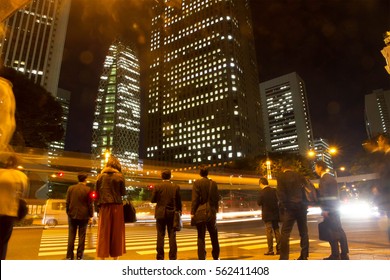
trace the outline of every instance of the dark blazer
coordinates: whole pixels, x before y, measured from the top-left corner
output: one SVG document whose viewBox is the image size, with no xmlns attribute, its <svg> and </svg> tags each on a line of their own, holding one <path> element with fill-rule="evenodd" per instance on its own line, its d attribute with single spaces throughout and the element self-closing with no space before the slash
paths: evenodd
<svg viewBox="0 0 390 280">
<path fill-rule="evenodd" d="M 218 187 L 216 183 L 206 177 L 202 177 L 202 178 L 195 181 L 193 185 L 192 192 L 192 194 L 191 215 L 194 215 L 196 211 L 200 204 L 203 204 L 207 202 L 209 195 L 210 197 L 210 206 L 217 214 L 219 205 L 218 204 L 219 200 Z M 210 181 L 211 183 L 211 189 L 209 194 L 210 185 Z"/>
<path fill-rule="evenodd" d="M 173 216 L 175 204 L 176 204 L 176 210 L 182 212 L 182 203 L 180 193 L 180 187 L 176 184 L 175 184 L 168 180 L 164 180 L 161 184 L 156 185 L 153 190 L 151 200 L 152 203 L 157 203 L 155 210 L 155 219 L 163 219 L 169 216 Z"/>
<path fill-rule="evenodd" d="M 286 208 L 295 207 L 304 203 L 303 198 L 303 191 L 302 187 L 306 182 L 304 176 L 294 171 L 290 170 L 285 170 L 277 179 L 277 194 L 280 204 L 280 208 Z"/>
<path fill-rule="evenodd" d="M 320 205 L 323 211 L 336 211 L 339 205 L 339 198 L 338 187 L 336 179 L 331 174 L 327 173 L 325 173 L 320 179 L 319 183 Z"/>
<path fill-rule="evenodd" d="M 273 220 L 279 221 L 279 213 L 278 200 L 277 196 L 276 189 L 269 186 L 266 186 L 265 188 L 260 191 L 257 203 L 262 209 L 262 220 L 267 221 L 275 221 Z"/>
<path fill-rule="evenodd" d="M 66 196 L 66 212 L 70 218 L 75 219 L 83 220 L 87 220 L 93 216 L 93 208 L 91 199 L 89 198 L 90 188 L 84 184 L 78 183 L 77 185 L 73 185 L 68 188 Z"/>
</svg>

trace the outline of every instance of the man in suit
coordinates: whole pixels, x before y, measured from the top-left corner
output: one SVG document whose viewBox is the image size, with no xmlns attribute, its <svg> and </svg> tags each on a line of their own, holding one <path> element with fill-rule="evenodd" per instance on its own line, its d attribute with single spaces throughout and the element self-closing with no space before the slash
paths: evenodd
<svg viewBox="0 0 390 280">
<path fill-rule="evenodd" d="M 93 209 L 92 200 L 89 195 L 91 190 L 86 184 L 88 175 L 85 173 L 78 173 L 78 184 L 70 186 L 67 191 L 66 198 L 66 212 L 68 216 L 68 222 L 69 226 L 68 231 L 68 240 L 67 253 L 66 258 L 72 260 L 74 259 L 74 245 L 77 231 L 78 229 L 78 236 L 79 238 L 77 252 L 77 259 L 79 260 L 83 259 L 85 244 L 86 232 L 88 224 L 89 219 L 93 216 Z"/>
<path fill-rule="evenodd" d="M 323 161 L 317 161 L 315 165 L 315 172 L 320 176 L 319 189 L 320 198 L 319 199 L 323 217 L 324 217 L 324 222 L 328 223 L 331 230 L 332 234 L 331 233 L 332 240 L 329 241 L 331 249 L 331 256 L 324 258 L 324 260 L 349 260 L 348 252 L 349 252 L 346 234 L 345 233 L 342 227 L 339 212 L 338 210 L 339 206 L 339 195 L 337 181 L 332 175 L 327 172 L 327 164 Z"/>
<path fill-rule="evenodd" d="M 292 163 L 288 161 L 284 161 L 282 168 L 282 172 L 277 179 L 277 195 L 279 200 L 279 204 L 282 224 L 281 235 L 280 260 L 289 260 L 289 241 L 291 232 L 295 222 L 297 222 L 299 234 L 301 239 L 300 244 L 301 248 L 301 252 L 298 260 L 307 260 L 309 255 L 309 242 L 307 222 L 307 205 L 304 200 L 302 187 L 306 182 L 304 176 L 293 170 Z"/>
<path fill-rule="evenodd" d="M 198 250 L 198 260 L 206 260 L 206 250 L 205 239 L 206 227 L 209 233 L 212 245 L 212 256 L 214 260 L 219 260 L 220 248 L 218 238 L 218 233 L 216 221 L 216 214 L 218 211 L 219 196 L 218 191 L 218 187 L 216 183 L 208 178 L 208 168 L 204 164 L 199 167 L 201 179 L 196 180 L 193 185 L 192 192 L 191 217 L 193 219 L 195 213 L 200 205 L 205 203 L 209 200 L 211 214 L 209 219 L 204 222 L 196 223 L 197 230 L 198 234 L 197 242 Z"/>
<path fill-rule="evenodd" d="M 261 190 L 258 199 L 257 203 L 262 209 L 262 219 L 265 225 L 266 231 L 267 241 L 268 247 L 268 251 L 263 254 L 265 255 L 274 255 L 273 244 L 273 240 L 275 235 L 276 247 L 276 254 L 280 256 L 280 241 L 279 218 L 279 213 L 278 200 L 275 188 L 269 187 L 267 179 L 262 177 L 259 181 L 259 183 Z"/>
<path fill-rule="evenodd" d="M 152 193 L 151 203 L 157 203 L 155 210 L 156 225 L 157 233 L 157 242 L 156 249 L 157 253 L 156 258 L 158 260 L 164 260 L 164 244 L 165 232 L 168 232 L 170 252 L 169 253 L 169 260 L 177 260 L 177 253 L 176 232 L 173 228 L 174 212 L 176 210 L 182 212 L 182 203 L 180 193 L 180 187 L 170 181 L 171 177 L 171 171 L 167 169 L 162 171 L 161 175 L 162 179 L 162 183 L 155 186 Z"/>
</svg>

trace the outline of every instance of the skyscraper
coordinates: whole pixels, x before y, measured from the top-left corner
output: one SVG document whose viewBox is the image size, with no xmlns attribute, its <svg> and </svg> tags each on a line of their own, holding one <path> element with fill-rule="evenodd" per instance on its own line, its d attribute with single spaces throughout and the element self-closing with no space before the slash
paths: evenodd
<svg viewBox="0 0 390 280">
<path fill-rule="evenodd" d="M 139 149 L 140 115 L 140 68 L 137 54 L 134 47 L 119 40 L 115 40 L 109 48 L 105 61 L 99 85 L 93 128 L 92 153 L 95 159 L 100 162 L 98 168 L 103 167 L 105 162 L 105 155 L 107 152 L 116 156 L 122 164 L 122 168 L 125 173 L 131 170 L 138 169 Z"/>
<path fill-rule="evenodd" d="M 146 155 L 148 159 L 178 163 L 187 166 L 194 166 L 200 163 L 222 166 L 230 161 L 264 153 L 260 100 L 258 86 L 258 77 L 250 10 L 248 0 L 235 1 L 196 0 L 167 1 L 158 0 L 153 9 L 151 40 L 151 58 L 147 113 L 148 119 L 148 127 L 146 141 Z"/>
<path fill-rule="evenodd" d="M 65 148 L 65 141 L 68 121 L 69 111 L 70 100 L 71 92 L 60 88 L 58 88 L 57 95 L 56 99 L 61 105 L 63 111 L 62 120 L 62 125 L 64 130 L 64 134 L 61 140 L 57 141 L 54 141 L 50 143 L 48 151 L 48 161 L 49 165 L 52 165 L 56 160 L 60 160 L 60 158 L 62 155 Z"/>
<path fill-rule="evenodd" d="M 42 86 L 53 95 L 57 96 L 57 91 L 61 65 L 69 14 L 71 2 L 71 0 L 32 0 L 28 5 L 20 9 L 5 21 L 6 35 L 0 39 L 0 60 L 3 65 L 10 67 L 24 73 L 37 84 Z"/>
<path fill-rule="evenodd" d="M 385 134 L 390 138 L 390 90 L 379 89 L 372 92 L 371 94 L 365 95 L 365 117 L 366 129 L 369 140 L 375 137 L 379 134 Z"/>
<path fill-rule="evenodd" d="M 295 72 L 261 83 L 260 85 L 261 99 L 262 103 L 265 135 L 267 152 L 294 152 L 305 156 L 307 152 L 313 148 L 313 136 L 305 86 L 304 82 L 296 72 Z"/>
</svg>

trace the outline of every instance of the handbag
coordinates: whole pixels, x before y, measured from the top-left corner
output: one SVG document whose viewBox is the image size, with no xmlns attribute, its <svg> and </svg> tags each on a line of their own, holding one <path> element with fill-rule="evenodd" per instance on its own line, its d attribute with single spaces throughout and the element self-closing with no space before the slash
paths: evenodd
<svg viewBox="0 0 390 280">
<path fill-rule="evenodd" d="M 196 224 L 208 222 L 212 219 L 213 215 L 212 210 L 210 206 L 209 200 L 210 196 L 212 182 L 210 179 L 209 192 L 209 193 L 207 201 L 204 203 L 199 205 L 194 215 L 193 220 L 194 218 L 194 223 Z"/>
<path fill-rule="evenodd" d="M 19 221 L 25 218 L 28 213 L 28 209 L 26 200 L 25 200 L 21 198 L 19 200 L 19 204 L 18 209 L 17 218 Z"/>
<path fill-rule="evenodd" d="M 181 211 L 177 210 L 176 203 L 176 192 L 175 195 L 173 199 L 174 201 L 174 208 L 173 225 L 173 230 L 176 231 L 181 231 L 182 227 L 183 229 L 183 224 L 181 216 Z"/>
<path fill-rule="evenodd" d="M 318 224 L 319 240 L 328 241 L 328 242 L 332 240 L 332 231 L 331 229 L 328 221 L 323 221 Z"/>
<path fill-rule="evenodd" d="M 128 201 L 126 201 L 126 202 L 123 206 L 124 218 L 124 222 L 127 223 L 133 223 L 137 221 L 136 214 L 136 210 L 132 203 Z"/>
<path fill-rule="evenodd" d="M 182 227 L 183 229 L 183 224 L 181 216 L 181 212 L 179 211 L 174 211 L 173 228 L 174 231 L 181 231 Z"/>
</svg>

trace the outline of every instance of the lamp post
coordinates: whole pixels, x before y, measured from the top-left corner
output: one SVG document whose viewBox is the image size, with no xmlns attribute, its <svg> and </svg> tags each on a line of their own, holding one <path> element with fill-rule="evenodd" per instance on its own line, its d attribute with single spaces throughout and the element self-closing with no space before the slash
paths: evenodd
<svg viewBox="0 0 390 280">
<path fill-rule="evenodd" d="M 271 168 L 271 162 L 268 158 L 266 161 L 267 177 L 267 179 L 272 179 Z"/>
</svg>

